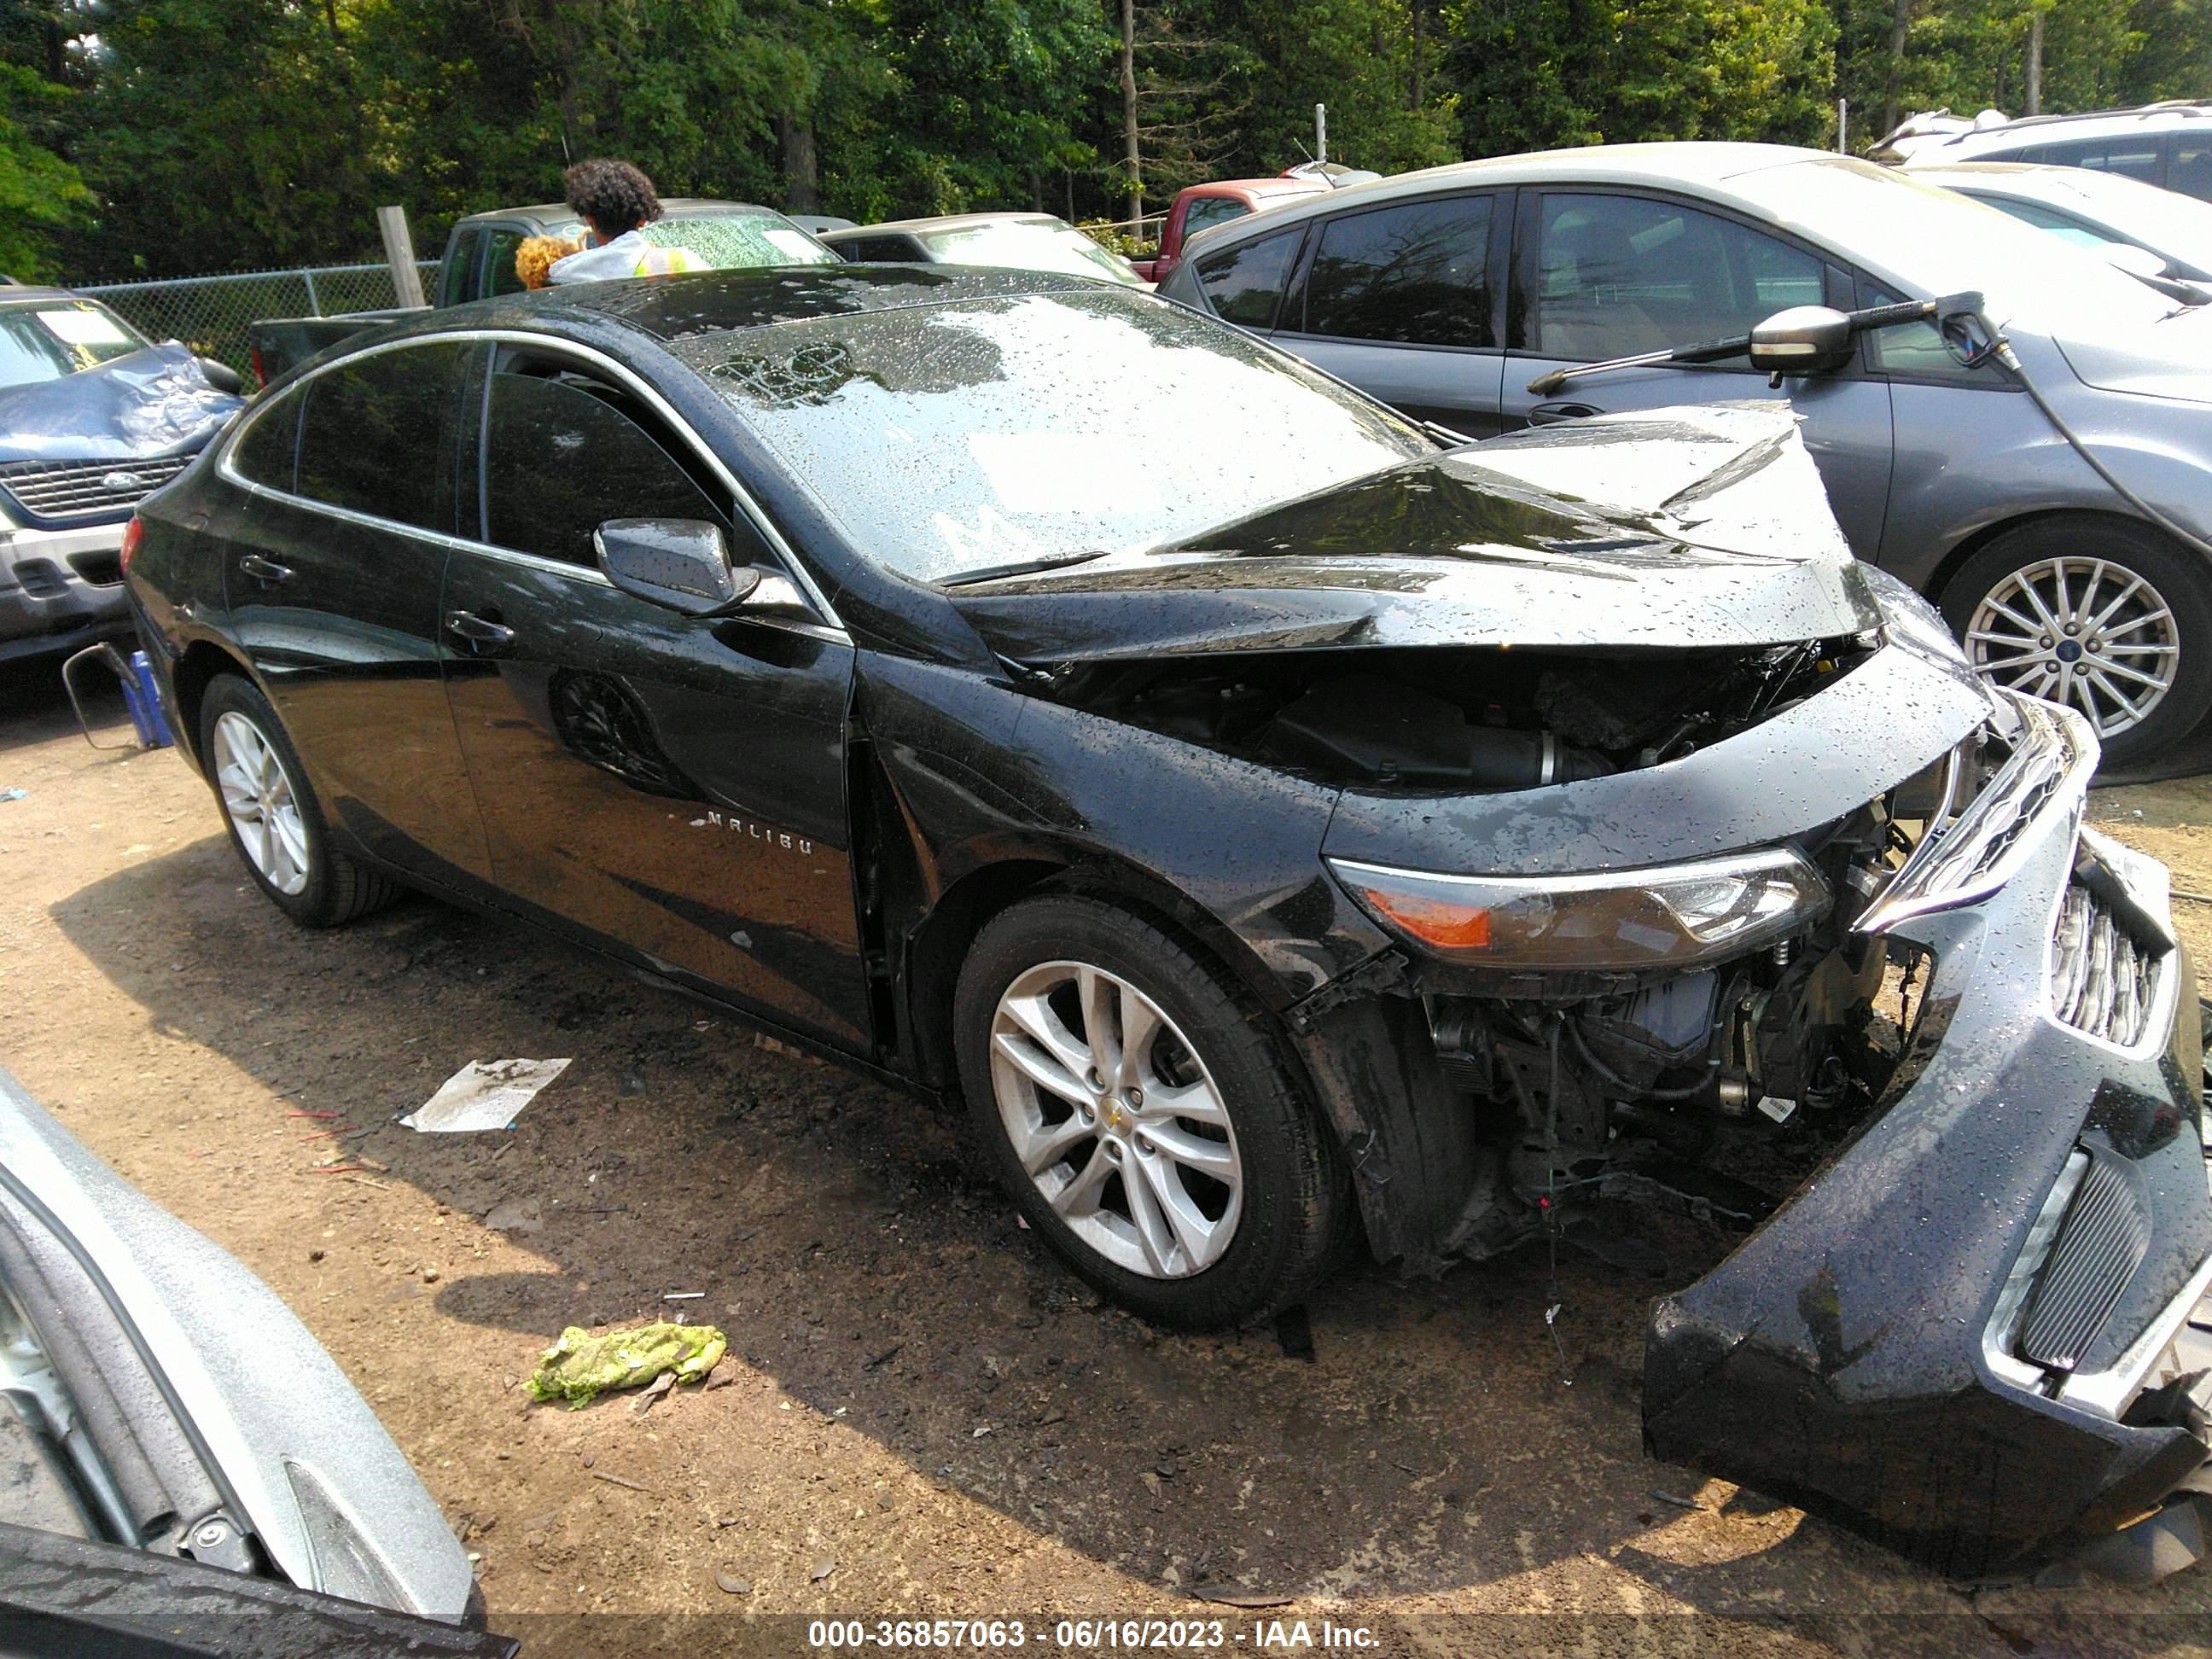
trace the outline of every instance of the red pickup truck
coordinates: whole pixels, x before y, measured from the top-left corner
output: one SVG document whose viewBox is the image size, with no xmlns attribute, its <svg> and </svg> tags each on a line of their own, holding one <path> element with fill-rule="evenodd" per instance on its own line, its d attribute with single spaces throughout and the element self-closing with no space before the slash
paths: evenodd
<svg viewBox="0 0 2212 1659">
<path fill-rule="evenodd" d="M 1179 263 L 1185 241 L 1203 230 L 1291 200 L 1326 192 L 1331 186 L 1322 179 L 1276 177 L 1214 181 L 1186 187 L 1176 196 L 1164 222 L 1158 255 L 1154 259 L 1131 261 L 1140 279 L 1154 283 L 1164 282 Z"/>
</svg>

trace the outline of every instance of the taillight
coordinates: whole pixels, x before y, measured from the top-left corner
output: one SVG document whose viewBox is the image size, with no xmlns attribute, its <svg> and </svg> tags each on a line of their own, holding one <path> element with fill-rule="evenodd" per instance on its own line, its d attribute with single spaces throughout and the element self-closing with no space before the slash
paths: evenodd
<svg viewBox="0 0 2212 1659">
<path fill-rule="evenodd" d="M 265 371 L 260 349 L 257 344 L 250 346 L 250 362 L 258 386 L 264 387 L 268 385 L 268 377 Z"/>
<path fill-rule="evenodd" d="M 143 520 L 134 515 L 125 530 L 119 550 L 119 562 L 121 571 L 127 573 L 143 538 L 144 530 Z"/>
</svg>

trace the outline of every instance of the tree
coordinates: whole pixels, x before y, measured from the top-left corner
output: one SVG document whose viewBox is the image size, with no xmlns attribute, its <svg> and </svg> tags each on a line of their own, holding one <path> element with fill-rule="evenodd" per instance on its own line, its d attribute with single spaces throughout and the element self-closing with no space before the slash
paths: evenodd
<svg viewBox="0 0 2212 1659">
<path fill-rule="evenodd" d="M 0 271 L 22 280 L 48 279 L 56 274 L 66 238 L 88 227 L 95 199 L 79 173 L 60 152 L 82 56 L 77 23 L 56 0 L 0 0 Z"/>
<path fill-rule="evenodd" d="M 1675 139 L 1749 139 L 1818 144 L 1830 138 L 1837 29 L 1823 0 L 1504 0 L 1498 5 L 1468 5 L 1456 19 L 1449 60 L 1460 81 L 1461 136 L 1468 153 L 1478 155 L 1565 144 Z"/>
</svg>

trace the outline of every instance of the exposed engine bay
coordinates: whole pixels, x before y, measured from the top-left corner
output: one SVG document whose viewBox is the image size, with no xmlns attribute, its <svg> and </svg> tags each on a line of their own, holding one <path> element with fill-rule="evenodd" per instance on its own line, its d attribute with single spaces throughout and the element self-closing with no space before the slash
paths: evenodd
<svg viewBox="0 0 2212 1659">
<path fill-rule="evenodd" d="M 1524 789 L 1662 764 L 1752 726 L 1832 683 L 1870 653 L 1877 641 L 1855 638 L 1750 649 L 1587 652 L 1496 649 L 1375 651 L 1347 662 L 1341 653 L 1295 652 L 1229 658 L 1186 657 L 1085 665 L 1042 675 L 1039 689 L 1057 701 L 1322 781 L 1410 793 Z"/>
</svg>

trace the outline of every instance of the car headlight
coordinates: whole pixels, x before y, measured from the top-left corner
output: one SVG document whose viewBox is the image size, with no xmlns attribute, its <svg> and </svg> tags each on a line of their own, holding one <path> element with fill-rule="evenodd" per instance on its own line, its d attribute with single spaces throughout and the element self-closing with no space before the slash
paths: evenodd
<svg viewBox="0 0 2212 1659">
<path fill-rule="evenodd" d="M 1331 867 L 1356 898 L 1381 924 L 1429 951 L 1458 963 L 1510 969 L 1613 970 L 1690 966 L 1736 955 L 1802 929 L 1828 905 L 1832 895 L 1818 871 L 1792 849 L 1778 848 L 1713 860 L 1638 869 L 1543 877 L 1462 876 L 1405 870 L 1333 859 Z"/>
</svg>

